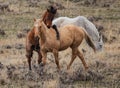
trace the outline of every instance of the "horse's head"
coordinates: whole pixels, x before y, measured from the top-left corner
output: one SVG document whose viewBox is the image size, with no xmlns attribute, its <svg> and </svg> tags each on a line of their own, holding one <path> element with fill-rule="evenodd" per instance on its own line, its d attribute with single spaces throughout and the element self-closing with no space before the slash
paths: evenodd
<svg viewBox="0 0 120 88">
<path fill-rule="evenodd" d="M 53 14 L 56 14 L 57 10 L 57 8 L 53 6 L 49 6 L 47 9 L 47 11 Z"/>
<path fill-rule="evenodd" d="M 46 24 L 48 28 L 50 28 L 52 24 L 52 20 L 53 20 L 55 15 L 57 11 L 57 9 L 53 6 L 49 6 L 47 9 L 47 10 L 44 15 L 43 18 L 44 23 Z"/>
<path fill-rule="evenodd" d="M 103 46 L 103 42 L 102 35 L 100 35 L 99 40 L 95 41 L 94 42 L 95 46 L 97 50 L 102 50 Z"/>
<path fill-rule="evenodd" d="M 35 36 L 37 36 L 42 35 L 40 34 L 44 31 L 43 30 L 45 31 L 47 29 L 48 29 L 44 22 L 40 19 L 34 19 L 34 24 L 35 32 Z"/>
<path fill-rule="evenodd" d="M 38 36 L 39 32 L 39 27 L 41 27 L 41 19 L 34 19 L 34 30 L 35 36 Z"/>
</svg>

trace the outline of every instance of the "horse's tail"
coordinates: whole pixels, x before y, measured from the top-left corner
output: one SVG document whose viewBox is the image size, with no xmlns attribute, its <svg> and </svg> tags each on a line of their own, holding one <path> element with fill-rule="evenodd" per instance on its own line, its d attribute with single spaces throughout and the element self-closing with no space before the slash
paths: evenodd
<svg viewBox="0 0 120 88">
<path fill-rule="evenodd" d="M 87 32 L 84 30 L 85 34 L 85 39 L 88 44 L 94 51 L 95 52 L 96 52 L 96 48 L 93 42 Z"/>
</svg>

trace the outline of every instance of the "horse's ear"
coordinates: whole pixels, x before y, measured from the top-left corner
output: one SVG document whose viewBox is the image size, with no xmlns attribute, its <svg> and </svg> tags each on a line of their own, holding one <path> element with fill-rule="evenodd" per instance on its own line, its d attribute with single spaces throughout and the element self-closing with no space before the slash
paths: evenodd
<svg viewBox="0 0 120 88">
<path fill-rule="evenodd" d="M 50 12 L 49 8 L 47 8 L 47 12 Z"/>
<path fill-rule="evenodd" d="M 50 6 L 47 7 L 47 11 L 50 12 L 51 12 L 52 8 L 51 4 Z"/>
<path fill-rule="evenodd" d="M 36 18 L 34 18 L 34 23 L 36 20 Z"/>
</svg>

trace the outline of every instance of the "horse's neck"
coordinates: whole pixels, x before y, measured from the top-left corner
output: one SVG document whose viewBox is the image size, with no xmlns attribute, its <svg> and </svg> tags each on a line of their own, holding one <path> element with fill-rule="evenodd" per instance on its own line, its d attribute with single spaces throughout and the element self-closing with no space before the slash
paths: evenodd
<svg viewBox="0 0 120 88">
<path fill-rule="evenodd" d="M 29 35 L 30 36 L 32 37 L 30 38 L 34 38 L 35 35 L 34 26 L 32 30 L 30 30 Z"/>
<path fill-rule="evenodd" d="M 93 33 L 92 34 L 94 40 L 98 40 L 99 39 L 99 35 L 98 31 L 93 23 L 88 20 L 85 21 L 89 24 L 86 25 L 87 28 L 91 28 L 88 30 Z"/>
<path fill-rule="evenodd" d="M 43 29 L 46 31 L 41 31 L 40 38 L 40 43 L 41 47 L 45 47 L 43 48 L 48 51 L 52 51 L 54 49 L 58 49 L 60 44 L 59 43 L 59 42 L 56 38 L 56 33 L 54 29 L 47 29 L 49 30 Z"/>
<path fill-rule="evenodd" d="M 46 29 L 41 29 L 40 33 L 39 37 L 40 36 L 41 43 L 45 43 L 46 39 Z"/>
<path fill-rule="evenodd" d="M 42 17 L 42 21 L 44 21 L 47 14 L 47 10 Z"/>
</svg>

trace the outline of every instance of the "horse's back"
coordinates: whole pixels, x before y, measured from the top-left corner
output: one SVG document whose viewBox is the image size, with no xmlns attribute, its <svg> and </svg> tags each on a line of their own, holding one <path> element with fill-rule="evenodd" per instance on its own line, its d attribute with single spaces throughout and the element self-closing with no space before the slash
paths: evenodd
<svg viewBox="0 0 120 88">
<path fill-rule="evenodd" d="M 62 34 L 61 37 L 64 36 L 66 36 L 67 38 L 67 36 L 71 38 L 71 39 L 75 39 L 75 37 L 80 36 L 82 36 L 83 38 L 84 34 L 84 29 L 81 27 L 76 26 L 72 24 L 68 24 L 68 25 L 63 26 L 65 27 L 60 28 L 60 33 Z"/>
<path fill-rule="evenodd" d="M 60 34 L 61 39 L 61 43 L 64 47 L 64 44 L 68 46 L 69 46 L 73 47 L 71 46 L 78 47 L 81 43 L 82 41 L 85 36 L 85 33 L 81 27 L 76 26 L 72 24 L 67 24 L 69 25 L 65 25 L 62 29 L 61 27 L 60 32 L 61 36 Z"/>
</svg>

